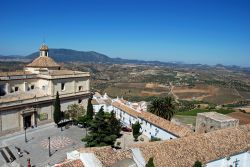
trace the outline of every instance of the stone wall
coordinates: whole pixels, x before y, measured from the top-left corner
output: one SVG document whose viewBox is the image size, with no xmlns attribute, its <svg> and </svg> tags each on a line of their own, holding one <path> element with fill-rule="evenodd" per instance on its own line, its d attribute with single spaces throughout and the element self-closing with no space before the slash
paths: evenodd
<svg viewBox="0 0 250 167">
<path fill-rule="evenodd" d="M 239 120 L 228 117 L 228 119 L 227 120 L 225 116 L 225 119 L 217 119 L 213 117 L 209 117 L 211 116 L 204 114 L 206 113 L 198 113 L 196 119 L 196 125 L 195 132 L 198 133 L 205 133 L 216 130 L 224 128 L 234 127 L 239 125 Z M 221 116 L 223 114 L 221 114 L 217 116 Z M 219 114 L 218 112 L 217 114 Z"/>
</svg>

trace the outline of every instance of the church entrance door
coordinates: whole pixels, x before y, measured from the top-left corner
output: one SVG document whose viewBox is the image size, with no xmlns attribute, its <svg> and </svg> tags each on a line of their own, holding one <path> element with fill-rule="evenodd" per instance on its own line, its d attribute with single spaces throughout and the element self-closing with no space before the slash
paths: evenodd
<svg viewBox="0 0 250 167">
<path fill-rule="evenodd" d="M 27 127 L 31 127 L 31 115 L 28 115 L 24 117 L 24 127 L 29 128 Z"/>
</svg>

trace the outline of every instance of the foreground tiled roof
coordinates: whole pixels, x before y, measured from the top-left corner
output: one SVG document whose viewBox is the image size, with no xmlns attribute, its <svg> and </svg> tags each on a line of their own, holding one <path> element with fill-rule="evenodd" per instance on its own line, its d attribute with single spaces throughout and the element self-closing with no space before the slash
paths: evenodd
<svg viewBox="0 0 250 167">
<path fill-rule="evenodd" d="M 109 146 L 105 146 L 107 147 L 100 147 L 84 148 L 80 148 L 78 151 L 81 153 L 94 153 L 96 157 L 100 160 L 103 166 L 104 167 L 109 167 L 119 161 L 125 159 L 132 158 L 132 151 L 130 150 L 114 150 Z"/>
<path fill-rule="evenodd" d="M 154 157 L 154 164 L 158 167 L 166 167 L 164 166 L 173 167 L 191 167 L 197 159 L 203 163 L 208 163 L 208 162 L 250 150 L 250 124 L 237 127 L 219 130 L 203 134 L 197 134 L 187 137 L 170 140 L 164 141 L 145 143 L 139 144 L 132 146 L 135 148 L 139 148 L 147 163 L 150 157 Z"/>
<path fill-rule="evenodd" d="M 153 114 L 148 112 L 141 112 L 141 115 L 140 113 L 139 118 L 143 119 L 165 130 L 178 136 L 179 137 L 183 137 L 191 135 L 193 133 L 192 130 L 186 127 L 180 125 L 176 125 L 176 124 L 169 121 Z"/>
<path fill-rule="evenodd" d="M 192 132 L 189 128 L 179 125 L 177 125 L 167 120 L 157 116 L 151 113 L 147 112 L 138 112 L 134 109 L 133 109 L 126 105 L 116 101 L 112 103 L 113 106 L 120 109 L 124 111 L 130 115 L 135 116 L 133 117 L 138 117 L 151 123 L 173 134 L 179 137 L 183 137 L 192 134 Z"/>
<path fill-rule="evenodd" d="M 27 71 L 14 71 L 10 72 L 0 72 L 0 76 L 15 76 L 26 75 L 33 74 L 31 72 Z"/>
<path fill-rule="evenodd" d="M 246 125 L 243 125 L 236 127 L 224 129 L 202 134 L 197 134 L 186 137 L 169 140 L 152 142 L 135 144 L 130 148 L 137 148 L 141 151 L 142 155 L 146 163 L 152 156 L 154 159 L 154 163 L 156 167 L 190 167 L 198 160 L 205 164 L 211 161 L 223 158 L 237 154 L 243 152 L 250 151 L 250 124 Z M 133 157 L 131 149 L 121 150 L 114 150 L 110 147 L 96 147 L 92 148 L 82 148 L 77 151 L 84 153 L 94 153 L 99 160 L 100 160 L 104 167 L 108 167 L 116 163 L 117 161 Z"/>
<path fill-rule="evenodd" d="M 69 160 L 57 165 L 54 166 L 56 167 L 84 167 L 84 166 L 81 160 L 79 159 L 75 160 Z"/>
<path fill-rule="evenodd" d="M 39 57 L 32 61 L 30 64 L 26 65 L 26 67 L 38 67 L 42 68 L 51 67 L 60 67 L 60 65 L 56 63 L 53 59 L 47 56 L 39 56 Z"/>
</svg>

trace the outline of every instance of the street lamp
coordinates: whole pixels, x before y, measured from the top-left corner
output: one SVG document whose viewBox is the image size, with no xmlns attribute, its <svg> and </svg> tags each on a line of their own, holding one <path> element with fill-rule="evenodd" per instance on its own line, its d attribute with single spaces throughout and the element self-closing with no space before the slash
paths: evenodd
<svg viewBox="0 0 250 167">
<path fill-rule="evenodd" d="M 49 145 L 49 158 L 51 156 L 50 143 L 50 137 L 48 137 Z"/>
<path fill-rule="evenodd" d="M 29 142 L 27 141 L 26 130 L 27 128 L 26 127 L 24 128 L 25 132 L 25 143 Z"/>
</svg>

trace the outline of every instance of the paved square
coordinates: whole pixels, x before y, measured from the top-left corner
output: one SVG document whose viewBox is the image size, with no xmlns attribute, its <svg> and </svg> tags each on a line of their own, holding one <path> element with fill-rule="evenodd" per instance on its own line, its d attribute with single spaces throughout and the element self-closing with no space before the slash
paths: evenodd
<svg viewBox="0 0 250 167">
<path fill-rule="evenodd" d="M 53 124 L 43 126 L 32 129 L 28 129 L 26 134 L 27 134 L 28 143 L 25 143 L 25 137 L 24 132 L 20 132 L 9 136 L 0 138 L 1 144 L 1 148 L 8 147 L 13 154 L 16 159 L 13 163 L 6 163 L 4 158 L 0 153 L 0 166 L 13 166 L 17 163 L 23 166 L 27 166 L 27 159 L 30 158 L 32 166 L 43 167 L 49 164 L 53 165 L 54 164 L 63 160 L 66 158 L 66 152 L 72 151 L 80 147 L 84 147 L 84 143 L 80 140 L 85 136 L 86 132 L 84 128 L 79 128 L 75 126 L 71 126 L 67 129 L 63 128 L 62 132 L 60 128 L 58 128 Z M 50 137 L 50 146 L 52 155 L 49 158 L 49 142 L 48 137 Z M 20 148 L 23 156 L 19 158 L 18 152 L 18 148 Z M 6 154 L 8 156 L 8 152 L 4 149 Z"/>
</svg>

